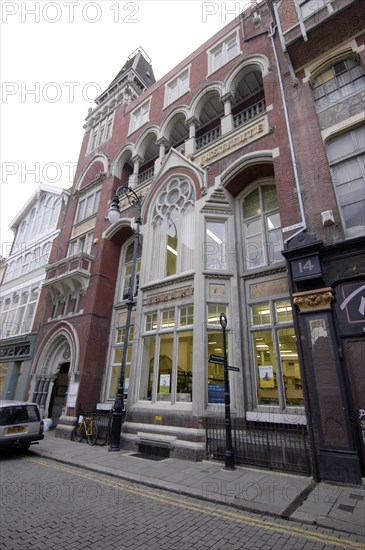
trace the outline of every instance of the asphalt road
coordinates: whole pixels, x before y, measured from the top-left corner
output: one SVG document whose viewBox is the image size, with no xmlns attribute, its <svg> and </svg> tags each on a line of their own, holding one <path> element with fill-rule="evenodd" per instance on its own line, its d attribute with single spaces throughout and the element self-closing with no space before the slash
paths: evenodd
<svg viewBox="0 0 365 550">
<path fill-rule="evenodd" d="M 35 456 L 30 452 L 23 455 L 11 454 L 3 456 L 0 460 L 1 511 L 0 516 L 0 550 L 106 550 L 123 549 L 134 550 L 233 550 L 248 549 L 275 550 L 364 549 L 363 545 L 354 537 L 343 533 L 276 519 L 268 516 L 248 513 L 223 505 L 218 505 L 136 484 L 125 482 L 108 475 L 102 475 Z"/>
</svg>

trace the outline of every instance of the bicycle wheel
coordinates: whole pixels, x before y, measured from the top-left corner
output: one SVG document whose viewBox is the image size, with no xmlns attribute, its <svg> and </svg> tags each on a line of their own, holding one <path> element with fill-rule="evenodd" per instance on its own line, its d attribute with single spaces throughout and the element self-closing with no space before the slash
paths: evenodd
<svg viewBox="0 0 365 550">
<path fill-rule="evenodd" d="M 88 430 L 90 433 L 89 435 L 88 433 L 87 440 L 89 445 L 94 445 L 97 439 L 98 433 L 98 429 L 95 423 L 93 421 L 92 423 Z"/>
<path fill-rule="evenodd" d="M 84 426 L 82 422 L 81 424 L 79 424 L 73 429 L 72 436 L 72 440 L 77 442 L 81 442 L 84 436 Z"/>
</svg>

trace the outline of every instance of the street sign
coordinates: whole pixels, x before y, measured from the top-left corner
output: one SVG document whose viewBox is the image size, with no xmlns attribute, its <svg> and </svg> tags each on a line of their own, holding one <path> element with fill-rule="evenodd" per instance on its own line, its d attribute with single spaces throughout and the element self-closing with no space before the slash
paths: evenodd
<svg viewBox="0 0 365 550">
<path fill-rule="evenodd" d="M 225 364 L 225 359 L 223 356 L 219 356 L 217 355 L 211 354 L 209 358 L 209 362 L 211 362 L 215 364 Z"/>
<path fill-rule="evenodd" d="M 237 367 L 232 366 L 228 366 L 227 368 L 232 371 L 239 372 L 240 369 Z"/>
</svg>

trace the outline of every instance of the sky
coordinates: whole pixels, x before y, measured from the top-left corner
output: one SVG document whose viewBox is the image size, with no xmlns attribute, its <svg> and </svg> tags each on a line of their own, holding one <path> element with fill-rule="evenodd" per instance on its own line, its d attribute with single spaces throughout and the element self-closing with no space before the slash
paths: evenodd
<svg viewBox="0 0 365 550">
<path fill-rule="evenodd" d="M 111 82 L 132 52 L 141 46 L 151 60 L 155 76 L 158 80 L 240 13 L 250 1 L 147 0 L 137 1 L 40 0 L 8 1 L 0 2 L 1 60 L 1 85 L 0 116 L 1 126 L 0 159 L 1 170 L 0 197 L 1 201 L 0 218 L 1 256 L 8 256 L 14 234 L 8 227 L 41 182 L 65 188 L 71 187 L 84 131 L 83 127 L 89 108 L 95 106 L 94 100 Z"/>
</svg>

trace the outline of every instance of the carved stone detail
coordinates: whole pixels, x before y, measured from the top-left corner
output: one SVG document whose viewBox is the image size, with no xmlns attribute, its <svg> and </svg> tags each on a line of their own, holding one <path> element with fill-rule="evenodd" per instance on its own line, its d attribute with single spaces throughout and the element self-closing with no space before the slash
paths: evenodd
<svg viewBox="0 0 365 550">
<path fill-rule="evenodd" d="M 332 288 L 328 287 L 315 290 L 293 293 L 293 301 L 295 305 L 299 307 L 300 312 L 309 312 L 331 309 L 331 302 L 333 301 L 334 297 Z"/>
<path fill-rule="evenodd" d="M 193 295 L 193 287 L 189 286 L 190 287 L 184 287 L 175 289 L 170 291 L 149 296 L 149 297 L 144 300 L 144 305 L 150 305 L 157 304 L 162 302 L 166 302 L 182 298 Z"/>
</svg>

